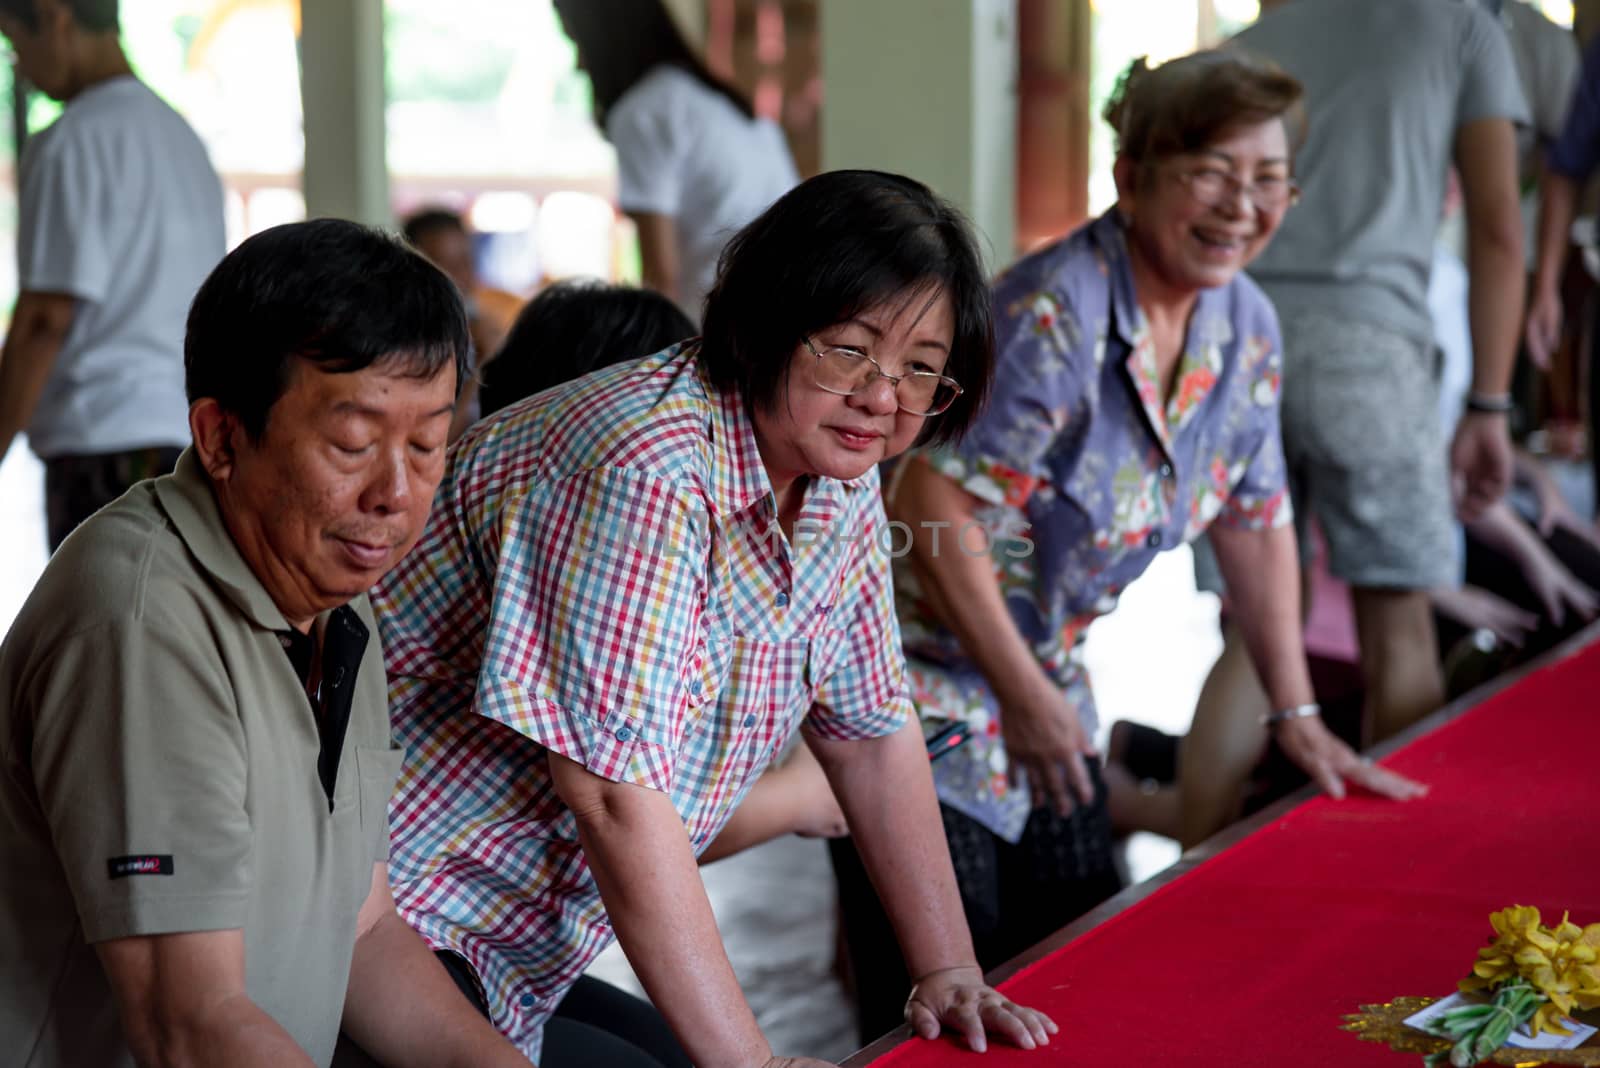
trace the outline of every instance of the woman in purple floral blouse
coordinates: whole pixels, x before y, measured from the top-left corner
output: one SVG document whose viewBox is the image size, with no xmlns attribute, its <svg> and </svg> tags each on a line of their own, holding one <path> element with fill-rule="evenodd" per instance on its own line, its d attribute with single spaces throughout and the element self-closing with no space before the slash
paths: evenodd
<svg viewBox="0 0 1600 1068">
<path fill-rule="evenodd" d="M 1331 794 L 1347 779 L 1389 796 L 1408 797 L 1421 787 L 1361 761 L 1317 717 L 1302 644 L 1298 563 L 1279 435 L 1279 332 L 1273 307 L 1242 270 L 1267 244 L 1297 196 L 1291 168 L 1291 128 L 1298 126 L 1300 85 L 1280 70 L 1233 52 L 1200 52 L 1155 68 L 1133 66 L 1104 113 L 1118 134 L 1117 203 L 1108 213 L 1021 261 L 1000 278 L 993 293 L 999 356 L 991 403 L 958 445 L 921 449 L 900 465 L 888 484 L 889 512 L 910 552 L 897 562 L 895 581 L 912 694 L 935 754 L 933 770 L 964 903 L 984 968 L 993 968 L 1118 890 L 1104 786 L 1092 742 L 1098 723 L 1080 649 L 1085 630 L 1155 558 L 1209 530 L 1259 673 L 1276 709 L 1278 742 Z M 892 1001 L 873 996 L 902 986 L 878 979 L 882 925 L 848 844 L 835 853 L 866 1033 L 881 1032 L 897 1013 Z"/>
</svg>

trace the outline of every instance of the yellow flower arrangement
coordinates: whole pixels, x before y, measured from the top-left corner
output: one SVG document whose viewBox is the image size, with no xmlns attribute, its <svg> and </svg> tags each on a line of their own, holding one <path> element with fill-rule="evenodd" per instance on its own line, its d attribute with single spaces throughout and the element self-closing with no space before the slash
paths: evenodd
<svg viewBox="0 0 1600 1068">
<path fill-rule="evenodd" d="M 1493 942 L 1479 951 L 1472 975 L 1459 983 L 1461 991 L 1470 992 L 1494 988 L 1521 978 L 1546 1000 L 1533 1015 L 1531 1032 L 1571 1033 L 1558 1020 L 1576 1009 L 1600 1008 L 1600 922 L 1580 928 L 1565 913 L 1560 924 L 1553 928 L 1543 926 L 1538 908 L 1514 906 L 1493 914 L 1489 920 L 1497 936 Z"/>
</svg>

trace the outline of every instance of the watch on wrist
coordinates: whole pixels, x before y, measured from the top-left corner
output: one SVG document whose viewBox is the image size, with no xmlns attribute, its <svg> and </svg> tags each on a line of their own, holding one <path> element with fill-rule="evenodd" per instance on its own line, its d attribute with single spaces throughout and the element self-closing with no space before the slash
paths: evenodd
<svg viewBox="0 0 1600 1068">
<path fill-rule="evenodd" d="M 1468 411 L 1485 414 L 1509 414 L 1514 410 L 1515 404 L 1509 393 L 1495 394 L 1484 394 L 1472 392 L 1467 395 L 1465 405 Z"/>
</svg>

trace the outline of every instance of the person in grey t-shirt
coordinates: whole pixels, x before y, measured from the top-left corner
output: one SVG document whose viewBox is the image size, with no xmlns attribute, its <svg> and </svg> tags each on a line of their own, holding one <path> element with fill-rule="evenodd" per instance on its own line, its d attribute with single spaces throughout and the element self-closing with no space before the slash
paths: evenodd
<svg viewBox="0 0 1600 1068">
<path fill-rule="evenodd" d="M 27 140 L 20 160 L 17 250 L 20 292 L 0 360 L 0 457 L 24 428 L 33 451 L 44 461 L 49 542 L 53 551 L 79 523 L 140 479 L 168 472 L 188 438 L 182 347 L 185 315 L 196 288 L 225 252 L 222 187 L 201 142 L 185 120 L 133 74 L 118 38 L 118 0 L 0 0 L 0 31 L 10 40 L 22 75 L 67 109 L 54 124 Z"/>
<path fill-rule="evenodd" d="M 1501 497 L 1509 480 L 1511 453 L 1505 418 L 1524 287 L 1515 130 L 1528 116 L 1505 30 L 1476 4 L 1445 0 L 1281 0 L 1234 40 L 1235 46 L 1275 61 L 1306 86 L 1309 136 L 1297 163 L 1304 198 L 1250 272 L 1280 310 L 1284 340 L 1283 430 L 1298 517 L 1316 517 L 1328 544 L 1330 570 L 1352 586 L 1371 735 L 1384 738 L 1440 705 L 1443 695 L 1425 589 L 1449 581 L 1452 480 L 1457 509 L 1470 518 Z M 1425 288 L 1449 169 L 1460 171 L 1469 236 L 1474 374 L 1468 410 L 1447 450 L 1436 416 L 1437 382 Z"/>
</svg>

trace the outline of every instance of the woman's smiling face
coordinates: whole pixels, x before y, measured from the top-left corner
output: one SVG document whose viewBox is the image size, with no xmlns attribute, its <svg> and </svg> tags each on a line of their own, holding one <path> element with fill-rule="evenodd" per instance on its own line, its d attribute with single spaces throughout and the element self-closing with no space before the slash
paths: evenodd
<svg viewBox="0 0 1600 1068">
<path fill-rule="evenodd" d="M 816 475 L 848 481 L 866 474 L 873 466 L 906 450 L 918 438 L 928 417 L 906 412 L 899 408 L 894 383 L 876 376 L 861 392 L 847 396 L 829 392 L 816 384 L 817 357 L 803 340 L 792 352 L 782 388 L 771 408 L 757 408 L 752 416 L 761 456 L 774 489 L 779 493 L 797 478 Z M 931 293 L 914 291 L 884 302 L 847 320 L 816 331 L 809 339 L 817 352 L 844 347 L 873 358 L 885 374 L 897 376 L 916 371 L 944 374 L 954 339 L 954 308 L 943 290 Z"/>
<path fill-rule="evenodd" d="M 1204 149 L 1155 161 L 1142 167 L 1127 160 L 1118 161 L 1119 204 L 1129 221 L 1130 240 L 1152 271 L 1176 290 L 1198 290 L 1226 285 L 1265 248 L 1288 210 L 1292 190 L 1288 141 L 1283 122 L 1278 119 L 1233 127 Z"/>
</svg>

